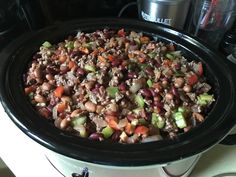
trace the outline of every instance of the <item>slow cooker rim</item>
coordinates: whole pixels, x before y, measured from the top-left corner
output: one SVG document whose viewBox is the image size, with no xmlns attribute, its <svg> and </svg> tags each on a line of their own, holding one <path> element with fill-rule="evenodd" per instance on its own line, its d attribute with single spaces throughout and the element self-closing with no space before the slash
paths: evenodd
<svg viewBox="0 0 236 177">
<path fill-rule="evenodd" d="M 39 136 L 36 134 L 34 134 L 26 128 L 19 124 L 19 122 L 17 122 L 18 119 L 12 115 L 10 110 L 6 110 L 13 121 L 27 134 L 32 138 L 34 139 L 41 144 L 45 146 L 47 146 L 48 143 L 46 143 L 42 140 L 46 138 L 45 137 L 41 139 L 39 139 L 33 136 Z M 56 151 L 60 151 L 58 150 L 57 149 L 56 144 L 56 142 L 54 146 L 53 143 L 48 147 L 52 150 Z M 4 101 L 5 99 L 3 95 L 1 95 L 1 101 L 3 101 L 2 103 L 5 108 L 6 109 L 7 109 L 7 105 L 5 105 Z M 167 30 L 172 30 L 174 29 L 167 28 L 164 26 L 163 28 Z M 137 164 L 133 162 L 132 162 L 133 164 L 131 165 L 139 165 Z M 73 156 L 75 155 L 70 155 L 68 156 L 74 157 L 77 155 Z M 184 156 L 184 155 L 180 157 L 178 158 L 183 158 Z M 220 138 L 223 138 L 223 136 L 222 134 Z M 123 23 L 128 21 L 124 20 Z M 69 155 L 65 153 L 64 153 L 64 155 Z M 171 159 L 174 160 L 179 160 L 177 159 Z M 163 162 L 159 161 L 162 163 L 164 163 L 164 160 Z M 100 162 L 95 162 L 98 163 L 102 163 Z M 142 23 L 144 22 L 140 22 L 138 23 Z M 233 96 L 234 98 L 234 94 L 233 92 Z M 127 164 L 131 164 L 129 163 L 127 162 Z M 86 160 L 90 161 L 89 159 Z M 119 21 L 122 22 L 122 21 L 123 20 Z M 129 19 L 128 22 L 130 22 Z M 43 32 L 43 30 L 40 31 Z M 183 33 L 180 34 L 183 35 Z M 216 143 L 215 140 L 214 143 Z M 149 24 L 151 25 L 150 22 Z M 46 28 L 49 29 L 51 28 Z M 120 164 L 115 164 L 118 165 Z M 116 18 L 115 20 L 117 20 Z M 154 25 L 153 23 L 152 25 Z M 72 23 L 73 25 L 73 22 Z M 1 89 L 2 91 L 2 88 Z"/>
</svg>

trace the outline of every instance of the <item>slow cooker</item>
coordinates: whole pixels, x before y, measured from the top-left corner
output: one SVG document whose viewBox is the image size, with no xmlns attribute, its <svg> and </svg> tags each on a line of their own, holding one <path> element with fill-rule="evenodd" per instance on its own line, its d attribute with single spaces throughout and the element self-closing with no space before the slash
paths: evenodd
<svg viewBox="0 0 236 177">
<path fill-rule="evenodd" d="M 78 20 L 56 25 L 34 32 L 27 33 L 14 41 L 1 52 L 0 69 L 0 98 L 1 104 L 7 115 L 16 125 L 22 131 L 41 146 L 50 162 L 63 176 L 83 177 L 128 177 L 133 176 L 137 177 L 170 176 L 188 176 L 201 154 L 225 138 L 235 124 L 236 120 L 234 116 L 236 114 L 235 103 L 235 83 L 236 78 L 233 77 L 233 69 L 230 62 L 225 59 L 219 54 L 201 41 L 182 32 L 167 26 L 146 22 L 124 19 L 107 19 L 94 19 Z M 216 96 L 216 101 L 206 120 L 197 127 L 173 140 L 169 139 L 160 141 L 138 144 L 127 144 L 103 142 L 96 142 L 74 136 L 66 132 L 59 130 L 38 115 L 25 96 L 22 83 L 22 76 L 28 63 L 41 44 L 45 41 L 58 42 L 68 35 L 75 34 L 79 31 L 91 32 L 100 29 L 104 28 L 133 30 L 138 32 L 142 32 L 152 37 L 157 40 L 174 43 L 177 47 L 177 49 L 182 51 L 183 55 L 194 60 L 200 60 L 203 64 L 206 77 L 214 88 L 214 92 Z"/>
</svg>

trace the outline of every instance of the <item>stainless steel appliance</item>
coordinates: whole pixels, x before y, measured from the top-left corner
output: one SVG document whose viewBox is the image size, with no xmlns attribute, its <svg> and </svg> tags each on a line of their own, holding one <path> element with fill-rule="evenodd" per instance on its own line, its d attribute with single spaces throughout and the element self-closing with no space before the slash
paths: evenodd
<svg viewBox="0 0 236 177">
<path fill-rule="evenodd" d="M 154 22 L 161 23 L 174 27 L 178 29 L 183 29 L 188 12 L 191 0 L 137 0 L 139 17 L 141 19 Z"/>
</svg>

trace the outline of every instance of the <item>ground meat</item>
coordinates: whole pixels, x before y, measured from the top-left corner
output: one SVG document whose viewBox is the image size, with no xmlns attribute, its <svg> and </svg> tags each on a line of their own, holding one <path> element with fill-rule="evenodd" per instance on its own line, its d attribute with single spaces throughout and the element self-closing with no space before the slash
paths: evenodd
<svg viewBox="0 0 236 177">
<path fill-rule="evenodd" d="M 25 92 L 35 109 L 41 117 L 51 120 L 57 128 L 70 132 L 76 136 L 99 141 L 108 140 L 123 143 L 140 143 L 154 141 L 158 141 L 168 138 L 176 138 L 179 134 L 189 131 L 205 120 L 207 111 L 215 100 L 211 90 L 212 86 L 207 81 L 203 74 L 204 74 L 202 63 L 195 61 L 188 61 L 187 56 L 182 56 L 181 51 L 176 51 L 174 44 L 167 44 L 161 41 L 157 41 L 139 32 L 132 31 L 104 29 L 89 33 L 80 32 L 74 37 L 71 36 L 57 44 L 52 44 L 48 42 L 43 43 L 38 52 L 33 56 L 32 60 L 23 76 Z"/>
</svg>

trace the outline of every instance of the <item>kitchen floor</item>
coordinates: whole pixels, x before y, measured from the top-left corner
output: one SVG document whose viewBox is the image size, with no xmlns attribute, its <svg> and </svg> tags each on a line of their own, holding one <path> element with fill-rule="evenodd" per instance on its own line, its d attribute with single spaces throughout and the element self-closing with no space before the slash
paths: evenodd
<svg viewBox="0 0 236 177">
<path fill-rule="evenodd" d="M 13 174 L 2 160 L 0 157 L 0 176 L 5 177 L 15 177 Z"/>
</svg>

